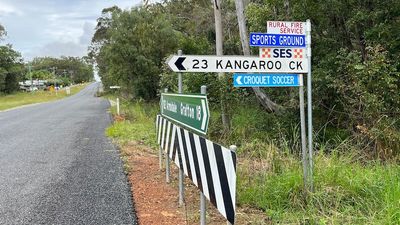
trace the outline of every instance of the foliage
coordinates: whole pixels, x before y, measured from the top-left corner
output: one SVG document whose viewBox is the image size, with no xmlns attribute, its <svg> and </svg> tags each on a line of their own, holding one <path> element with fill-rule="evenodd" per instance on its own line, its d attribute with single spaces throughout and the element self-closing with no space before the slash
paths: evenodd
<svg viewBox="0 0 400 225">
<path fill-rule="evenodd" d="M 91 81 L 93 78 L 93 68 L 91 63 L 87 62 L 84 58 L 74 57 L 64 57 L 59 58 L 45 57 L 37 57 L 32 60 L 32 76 L 41 77 L 48 79 L 57 79 L 64 83 L 79 83 Z M 28 73 L 26 76 L 27 77 L 31 76 Z"/>
<path fill-rule="evenodd" d="M 315 156 L 314 173 L 314 193 L 305 193 L 303 187 L 302 166 L 299 156 L 290 152 L 290 148 L 299 148 L 293 140 L 299 140 L 295 126 L 292 133 L 284 133 L 286 125 L 282 124 L 280 129 L 269 129 L 280 119 L 264 113 L 261 108 L 247 107 L 239 107 L 233 119 L 232 133 L 227 137 L 217 135 L 217 130 L 221 128 L 221 124 L 213 122 L 219 117 L 219 112 L 214 109 L 211 115 L 212 125 L 209 132 L 212 140 L 225 145 L 234 144 L 238 145 L 237 186 L 237 206 L 238 213 L 249 207 L 261 209 L 270 224 L 398 224 L 400 220 L 399 206 L 400 192 L 400 168 L 396 161 L 360 161 L 358 146 L 348 139 L 329 140 L 336 142 L 328 155 L 322 151 Z M 134 141 L 142 143 L 152 147 L 156 153 L 157 148 L 155 133 L 155 116 L 159 107 L 158 103 L 133 102 L 122 100 L 121 109 L 125 121 L 117 121 L 106 131 L 107 135 L 123 143 Z"/>
<path fill-rule="evenodd" d="M 19 53 L 12 49 L 10 45 L 0 46 L 0 93 L 4 93 L 8 94 L 13 92 L 19 89 L 18 82 L 22 79 L 23 68 L 22 59 L 20 53 Z"/>
<path fill-rule="evenodd" d="M 29 71 L 27 74 L 26 72 L 25 79 L 27 80 L 32 78 L 33 79 L 45 80 L 54 79 L 54 75 L 49 71 L 45 70 L 34 70 L 36 71 L 32 71 L 30 75 Z"/>
<path fill-rule="evenodd" d="M 112 21 L 110 27 L 107 28 L 108 41 L 95 39 L 95 44 L 104 43 L 97 54 L 94 53 L 99 70 L 99 73 L 106 88 L 112 85 L 120 85 L 123 91 L 132 96 L 150 100 L 156 98 L 157 94 L 159 80 L 159 76 L 165 55 L 176 47 L 176 43 L 177 35 L 171 27 L 167 17 L 144 10 L 137 9 L 133 9 L 129 11 L 121 11 L 115 10 L 112 15 Z M 98 31 L 106 28 L 98 27 Z"/>
<path fill-rule="evenodd" d="M 6 31 L 4 27 L 4 25 L 3 27 L 0 23 L 0 40 L 2 40 L 5 35 L 6 37 Z"/>
<path fill-rule="evenodd" d="M 127 119 L 121 122 L 115 123 L 111 127 L 107 128 L 106 132 L 107 136 L 114 138 L 121 142 L 135 141 L 151 146 L 154 150 L 157 144 L 156 140 L 154 121 L 156 114 L 158 109 L 152 104 L 148 104 L 141 102 L 131 103 L 121 99 L 121 114 Z"/>
<path fill-rule="evenodd" d="M 249 32 L 265 32 L 265 22 L 271 20 L 304 21 L 309 18 L 312 23 L 313 110 L 316 146 L 328 152 L 336 147 L 331 140 L 348 138 L 363 151 L 368 153 L 370 157 L 391 158 L 399 154 L 400 126 L 398 118 L 400 107 L 398 94 L 400 65 L 399 22 L 400 2 L 395 0 L 381 1 L 296 1 L 250 0 L 245 12 Z M 176 53 L 177 49 L 182 49 L 184 54 L 215 54 L 215 36 L 212 4 L 208 1 L 180 0 L 170 0 L 165 2 L 123 11 L 116 7 L 104 9 L 93 38 L 90 55 L 97 64 L 101 78 L 106 87 L 120 84 L 122 93 L 132 99 L 141 98 L 150 101 L 158 98 L 158 93 L 165 88 L 170 92 L 177 92 L 177 76 L 168 69 L 164 62 L 169 55 Z M 249 89 L 232 87 L 231 74 L 226 74 L 220 81 L 214 73 L 196 74 L 184 73 L 184 93 L 199 93 L 201 85 L 207 85 L 207 92 L 213 109 L 219 108 L 221 103 L 220 89 L 229 94 L 225 100 L 232 122 L 232 130 L 223 132 L 218 128 L 220 121 L 216 119 L 209 124 L 216 127 L 213 136 L 225 140 L 231 140 L 244 130 L 235 130 L 236 118 L 241 117 L 239 107 L 247 108 L 254 104 L 258 115 L 267 113 L 258 107 L 254 95 Z M 256 117 L 264 119 L 255 124 L 252 118 L 243 118 L 247 123 L 243 127 L 252 127 L 257 136 L 262 136 L 265 126 L 290 138 L 289 152 L 298 153 L 298 142 L 294 141 L 291 137 L 298 137 L 298 88 L 268 88 L 264 89 L 270 98 L 284 108 L 281 117 L 273 114 Z M 242 54 L 238 31 L 234 1 L 223 1 L 224 54 Z M 280 140 L 269 132 L 267 136 L 273 140 Z M 258 55 L 258 48 L 251 48 L 253 54 Z M 278 147 L 286 147 L 284 143 Z"/>
</svg>

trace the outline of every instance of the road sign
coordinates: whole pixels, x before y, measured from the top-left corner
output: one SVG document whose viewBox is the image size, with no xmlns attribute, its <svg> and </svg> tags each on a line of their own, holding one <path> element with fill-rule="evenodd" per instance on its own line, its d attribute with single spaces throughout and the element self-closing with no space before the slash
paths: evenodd
<svg viewBox="0 0 400 225">
<path fill-rule="evenodd" d="M 234 74 L 233 79 L 234 83 L 234 87 L 284 87 L 303 86 L 301 79 L 299 79 L 297 74 Z"/>
<path fill-rule="evenodd" d="M 163 93 L 161 96 L 161 115 L 171 120 L 194 130 L 202 134 L 206 134 L 208 128 L 209 116 L 210 115 L 208 105 L 208 101 L 206 95 L 195 95 L 175 94 Z"/>
<path fill-rule="evenodd" d="M 259 52 L 260 58 L 271 59 L 271 58 L 282 59 L 286 58 L 291 59 L 296 59 L 304 61 L 303 65 L 304 64 L 307 64 L 306 49 L 300 48 L 259 48 Z"/>
<path fill-rule="evenodd" d="M 250 46 L 269 47 L 301 47 L 305 48 L 306 46 L 306 40 L 305 35 L 295 35 L 281 34 L 259 33 L 250 33 Z"/>
<path fill-rule="evenodd" d="M 181 56 L 173 55 L 167 61 L 169 67 L 175 72 L 239 72 L 250 73 L 254 72 L 275 73 L 306 73 L 308 70 L 308 66 L 307 59 L 301 58 L 278 58 L 262 59 L 258 57 L 240 56 L 223 56 L 187 55 Z"/>
<path fill-rule="evenodd" d="M 306 35 L 306 31 L 305 30 L 306 26 L 306 22 L 298 22 L 278 21 L 267 21 L 267 33 L 270 34 L 285 34 L 302 35 Z"/>
<path fill-rule="evenodd" d="M 110 89 L 120 89 L 120 86 L 110 86 Z"/>
</svg>

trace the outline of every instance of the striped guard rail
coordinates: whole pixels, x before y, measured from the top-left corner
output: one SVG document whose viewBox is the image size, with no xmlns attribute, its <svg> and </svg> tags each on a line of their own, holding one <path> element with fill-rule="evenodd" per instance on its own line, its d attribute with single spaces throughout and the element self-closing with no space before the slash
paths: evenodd
<svg viewBox="0 0 400 225">
<path fill-rule="evenodd" d="M 163 150 L 175 163 L 180 168 L 182 168 L 185 174 L 200 190 L 205 196 L 232 225 L 235 221 L 236 175 L 236 153 L 226 148 L 189 131 L 178 126 L 158 114 L 156 124 L 157 138 L 158 143 Z"/>
</svg>

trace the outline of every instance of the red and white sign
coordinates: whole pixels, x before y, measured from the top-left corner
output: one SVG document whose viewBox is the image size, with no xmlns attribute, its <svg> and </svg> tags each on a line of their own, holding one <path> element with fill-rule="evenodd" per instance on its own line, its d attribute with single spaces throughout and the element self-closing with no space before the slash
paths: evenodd
<svg viewBox="0 0 400 225">
<path fill-rule="evenodd" d="M 271 59 L 283 59 L 281 58 L 290 59 L 305 59 L 306 57 L 306 50 L 302 48 L 260 48 L 259 52 L 260 56 L 260 58 Z"/>
<path fill-rule="evenodd" d="M 267 33 L 272 34 L 281 34 L 300 35 L 306 35 L 306 22 L 296 22 L 278 21 L 267 21 Z"/>
</svg>

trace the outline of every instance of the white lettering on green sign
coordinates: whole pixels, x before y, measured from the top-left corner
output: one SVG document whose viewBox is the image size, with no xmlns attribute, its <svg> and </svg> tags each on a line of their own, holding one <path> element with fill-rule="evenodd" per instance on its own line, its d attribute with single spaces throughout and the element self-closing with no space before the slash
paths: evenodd
<svg viewBox="0 0 400 225">
<path fill-rule="evenodd" d="M 200 133 L 205 134 L 208 128 L 209 114 L 208 104 L 206 96 L 202 95 L 194 95 L 174 94 L 164 93 L 161 97 L 161 114 L 175 122 L 179 123 L 188 127 Z"/>
</svg>

